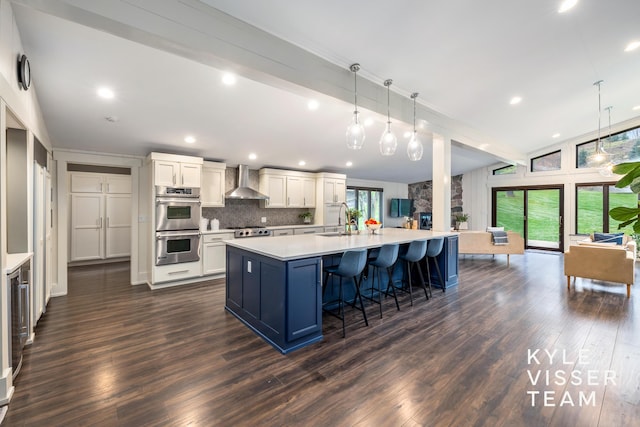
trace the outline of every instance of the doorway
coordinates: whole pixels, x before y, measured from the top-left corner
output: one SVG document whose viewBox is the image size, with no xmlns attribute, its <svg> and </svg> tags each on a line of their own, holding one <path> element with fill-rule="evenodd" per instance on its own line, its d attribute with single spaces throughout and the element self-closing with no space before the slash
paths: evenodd
<svg viewBox="0 0 640 427">
<path fill-rule="evenodd" d="M 502 226 L 507 230 L 518 232 L 525 239 L 525 249 L 538 249 L 562 252 L 564 247 L 564 224 L 563 217 L 564 185 L 551 185 L 549 186 L 534 186 L 493 188 L 492 193 L 492 226 Z"/>
</svg>

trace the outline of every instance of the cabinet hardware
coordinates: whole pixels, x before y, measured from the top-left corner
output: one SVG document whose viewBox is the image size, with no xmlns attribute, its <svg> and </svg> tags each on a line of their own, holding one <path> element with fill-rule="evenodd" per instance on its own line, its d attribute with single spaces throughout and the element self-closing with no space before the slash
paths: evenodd
<svg viewBox="0 0 640 427">
<path fill-rule="evenodd" d="M 179 270 L 181 271 L 176 271 L 168 272 L 169 275 L 182 274 L 189 273 L 189 270 Z"/>
</svg>

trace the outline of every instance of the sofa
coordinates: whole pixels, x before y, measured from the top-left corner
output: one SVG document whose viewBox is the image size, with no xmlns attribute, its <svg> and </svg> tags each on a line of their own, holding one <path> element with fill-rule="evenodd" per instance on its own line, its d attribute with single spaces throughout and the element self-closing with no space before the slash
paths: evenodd
<svg viewBox="0 0 640 427">
<path fill-rule="evenodd" d="M 492 238 L 492 233 L 485 231 L 460 231 L 459 236 L 459 254 L 491 254 L 489 255 L 503 254 L 507 254 L 507 266 L 509 266 L 511 254 L 524 254 L 524 240 L 517 232 L 507 231 L 507 237 L 508 243 L 504 245 L 494 245 Z"/>
<path fill-rule="evenodd" d="M 635 274 L 636 243 L 627 238 L 623 245 L 595 242 L 588 240 L 579 242 L 575 245 L 571 245 L 564 255 L 564 273 L 567 277 L 567 289 L 570 290 L 572 276 L 575 282 L 576 277 L 586 278 L 610 282 L 626 284 L 627 288 L 627 297 L 630 297 L 631 286 L 634 282 Z"/>
</svg>

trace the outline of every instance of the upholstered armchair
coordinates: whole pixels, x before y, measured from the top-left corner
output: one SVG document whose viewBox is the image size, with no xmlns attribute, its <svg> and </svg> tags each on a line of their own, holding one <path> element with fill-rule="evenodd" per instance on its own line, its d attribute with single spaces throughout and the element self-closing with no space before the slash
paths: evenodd
<svg viewBox="0 0 640 427">
<path fill-rule="evenodd" d="M 585 241 L 575 245 L 571 245 L 564 255 L 564 273 L 567 277 L 567 288 L 570 289 L 571 283 L 571 277 L 579 277 L 626 284 L 627 288 L 627 297 L 630 297 L 631 286 L 634 282 L 635 270 L 636 246 L 634 241 L 630 241 L 623 245 Z"/>
</svg>

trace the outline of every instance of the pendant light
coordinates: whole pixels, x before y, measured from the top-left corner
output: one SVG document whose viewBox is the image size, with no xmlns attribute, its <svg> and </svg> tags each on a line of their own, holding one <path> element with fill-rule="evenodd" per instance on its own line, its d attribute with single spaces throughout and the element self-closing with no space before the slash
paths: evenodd
<svg viewBox="0 0 640 427">
<path fill-rule="evenodd" d="M 352 121 L 347 128 L 346 135 L 346 142 L 349 149 L 357 150 L 362 148 L 365 138 L 364 127 L 360 122 L 358 117 L 359 113 L 357 109 L 357 72 L 360 68 L 359 64 L 355 63 L 350 66 L 350 70 L 354 73 L 354 111 Z"/>
<path fill-rule="evenodd" d="M 614 175 L 612 171 L 614 164 L 610 156 L 609 159 L 599 170 L 600 174 L 605 177 L 610 177 Z M 611 142 L 611 112 L 612 106 L 609 106 L 604 109 L 608 111 L 608 136 L 606 141 Z"/>
<path fill-rule="evenodd" d="M 593 154 L 589 156 L 588 160 L 588 164 L 593 167 L 599 166 L 606 162 L 608 157 L 608 153 L 604 149 L 602 145 L 601 136 L 601 84 L 604 80 L 599 80 L 594 83 L 598 88 L 598 137 L 596 143 L 596 148 Z"/>
<path fill-rule="evenodd" d="M 413 133 L 407 147 L 407 155 L 411 161 L 417 161 L 421 160 L 423 153 L 423 148 L 422 144 L 418 138 L 418 135 L 416 129 L 416 99 L 419 94 L 417 93 L 412 93 L 411 96 L 414 102 L 413 109 Z"/>
<path fill-rule="evenodd" d="M 389 156 L 394 155 L 397 147 L 397 138 L 391 129 L 390 110 L 390 86 L 392 82 L 391 78 L 384 81 L 384 84 L 387 88 L 387 113 L 388 119 L 385 131 L 383 133 L 380 139 L 379 145 L 381 154 L 385 156 Z"/>
</svg>

